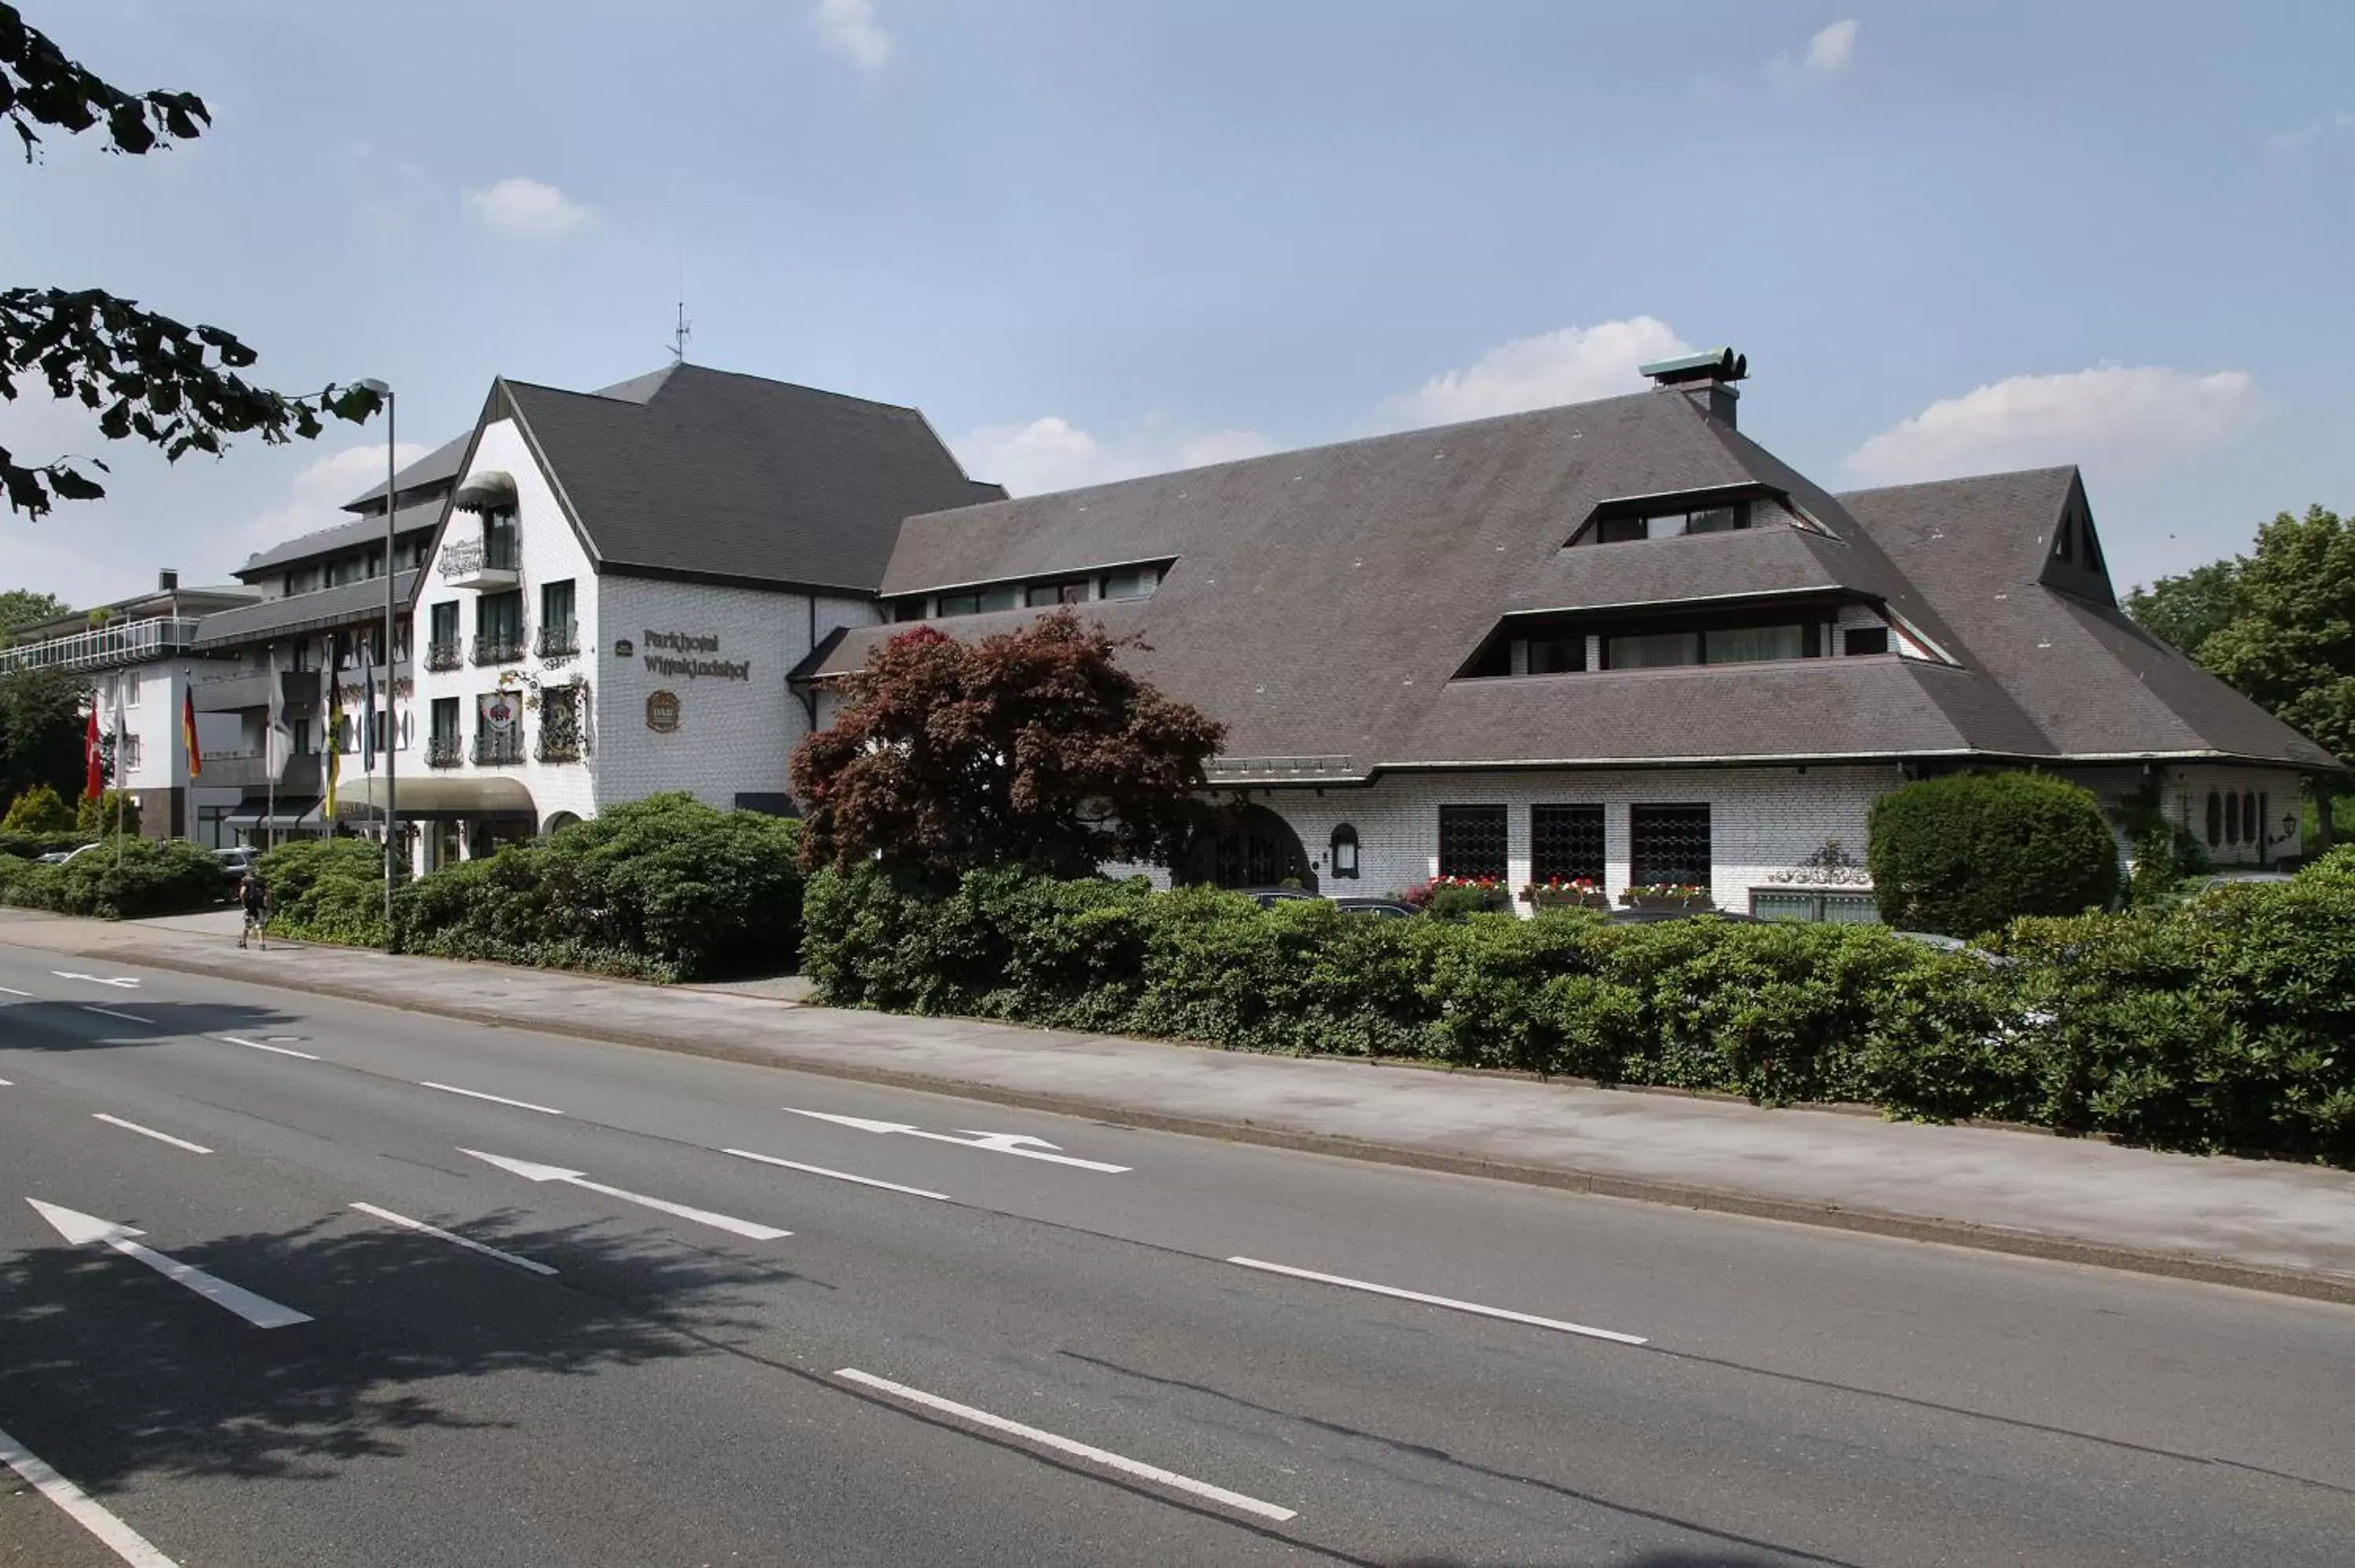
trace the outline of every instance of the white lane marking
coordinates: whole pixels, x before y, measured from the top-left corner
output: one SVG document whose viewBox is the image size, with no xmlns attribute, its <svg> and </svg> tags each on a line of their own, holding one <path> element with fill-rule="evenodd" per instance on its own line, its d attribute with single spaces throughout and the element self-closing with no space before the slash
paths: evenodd
<svg viewBox="0 0 2355 1568">
<path fill-rule="evenodd" d="M 135 988 L 141 983 L 138 979 L 131 977 L 104 977 L 72 971 L 50 971 L 59 978 L 81 980 L 120 988 Z"/>
<path fill-rule="evenodd" d="M 1124 1173 L 1129 1167 L 1080 1159 L 1054 1151 L 1060 1147 L 1030 1135 L 959 1129 L 963 1136 L 924 1130 L 911 1125 L 787 1107 L 780 1107 L 791 1113 L 879 1134 L 899 1134 L 1108 1173 Z"/>
<path fill-rule="evenodd" d="M 105 1113 L 93 1113 L 94 1119 L 162 1141 L 197 1154 L 210 1154 L 215 1151 L 210 1149 Z"/>
<path fill-rule="evenodd" d="M 1647 1344 L 1646 1338 L 1402 1288 L 1240 1256 L 1231 1256 L 1224 1260 L 1237 1266 L 1398 1298 L 1632 1346 Z"/>
<path fill-rule="evenodd" d="M 565 1115 L 560 1109 L 432 1081 L 420 1081 L 420 1086 L 438 1090 L 550 1115 Z"/>
<path fill-rule="evenodd" d="M 32 999 L 34 993 L 16 990 L 0 985 L 0 993 L 28 999 Z"/>
<path fill-rule="evenodd" d="M 13 1081 L 4 1079 L 0 1079 L 0 1086 L 14 1086 Z"/>
<path fill-rule="evenodd" d="M 633 1192 L 587 1180 L 583 1172 L 491 1154 L 462 1147 L 459 1150 L 532 1181 L 559 1181 L 757 1240 L 774 1240 L 790 1236 L 792 1232 Z"/>
<path fill-rule="evenodd" d="M 1281 1523 L 1297 1517 L 1296 1511 L 979 1410 L 852 1368 L 837 1369 L 836 1376 L 902 1400 L 948 1414 L 983 1427 L 1016 1436 L 1033 1444 Z"/>
<path fill-rule="evenodd" d="M 945 1194 L 790 1160 L 750 1150 L 730 1148 L 722 1150 L 730 1155 L 771 1165 L 863 1185 L 943 1202 L 956 1202 Z"/>
<path fill-rule="evenodd" d="M 178 1568 L 178 1564 L 120 1519 L 20 1445 L 5 1431 L 0 1431 L 0 1460 L 133 1568 Z"/>
<path fill-rule="evenodd" d="M 80 1004 L 83 1011 L 141 1025 L 153 1026 L 151 1020 L 94 1004 Z"/>
<path fill-rule="evenodd" d="M 318 1061 L 318 1056 L 280 1046 L 225 1034 L 215 1037 L 224 1042 L 264 1052 L 293 1057 L 308 1061 Z"/>
<path fill-rule="evenodd" d="M 496 1259 L 542 1276 L 554 1276 L 559 1272 L 556 1268 L 474 1241 L 466 1237 L 366 1202 L 353 1202 L 350 1207 L 398 1225 L 451 1243 L 467 1250 Z"/>
<path fill-rule="evenodd" d="M 312 1321 L 312 1318 L 131 1240 L 144 1232 L 69 1209 L 27 1198 L 27 1202 L 71 1245 L 101 1244 L 143 1264 L 261 1329 L 280 1328 Z"/>
</svg>

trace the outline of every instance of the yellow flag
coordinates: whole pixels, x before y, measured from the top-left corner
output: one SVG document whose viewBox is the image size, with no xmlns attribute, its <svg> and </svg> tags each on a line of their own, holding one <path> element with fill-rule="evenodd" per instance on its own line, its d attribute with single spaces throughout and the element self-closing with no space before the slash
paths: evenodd
<svg viewBox="0 0 2355 1568">
<path fill-rule="evenodd" d="M 334 683 L 333 671 L 328 675 L 331 691 L 330 713 L 325 736 L 326 754 L 325 772 L 325 787 L 322 816 L 322 829 L 332 835 L 336 810 L 336 795 L 340 768 L 339 735 L 343 720 L 340 688 Z"/>
</svg>

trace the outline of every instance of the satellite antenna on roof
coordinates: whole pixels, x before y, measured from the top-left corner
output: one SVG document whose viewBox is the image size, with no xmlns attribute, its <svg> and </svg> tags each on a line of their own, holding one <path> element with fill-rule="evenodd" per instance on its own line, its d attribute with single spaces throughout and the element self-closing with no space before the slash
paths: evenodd
<svg viewBox="0 0 2355 1568">
<path fill-rule="evenodd" d="M 686 346 L 691 336 L 691 323 L 685 313 L 684 299 L 678 301 L 677 319 L 671 350 L 675 365 L 684 363 Z"/>
</svg>

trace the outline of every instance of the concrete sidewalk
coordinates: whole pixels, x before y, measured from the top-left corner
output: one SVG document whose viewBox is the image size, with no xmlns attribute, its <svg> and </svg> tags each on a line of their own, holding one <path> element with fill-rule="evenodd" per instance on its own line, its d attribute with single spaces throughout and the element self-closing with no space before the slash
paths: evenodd
<svg viewBox="0 0 2355 1568">
<path fill-rule="evenodd" d="M 1142 1126 L 1514 1180 L 1561 1188 L 2211 1281 L 2355 1303 L 2355 1173 L 2291 1164 L 2154 1153 L 2029 1132 L 1896 1124 L 1830 1110 L 1766 1110 L 1733 1102 L 1326 1059 L 1297 1059 L 954 1020 L 908 1018 L 794 1005 L 773 995 L 649 986 L 591 977 L 318 947 L 240 951 L 229 938 L 159 922 L 108 924 L 0 910 L 0 943 L 237 980 L 473 1020 L 916 1087 Z"/>
</svg>

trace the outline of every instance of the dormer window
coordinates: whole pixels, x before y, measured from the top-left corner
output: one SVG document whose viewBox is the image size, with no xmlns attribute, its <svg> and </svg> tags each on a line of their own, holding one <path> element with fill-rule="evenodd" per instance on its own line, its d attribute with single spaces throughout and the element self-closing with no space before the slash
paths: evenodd
<svg viewBox="0 0 2355 1568">
<path fill-rule="evenodd" d="M 1162 576 L 1162 569 L 1158 565 L 1120 568 L 1104 574 L 1101 579 L 1102 598 L 1108 599 L 1128 599 L 1150 597 L 1158 586 Z"/>
<path fill-rule="evenodd" d="M 1743 530 L 1754 526 L 1754 503 L 1774 493 L 1758 485 L 1751 484 L 1664 495 L 1614 499 L 1600 504 L 1568 543 L 1572 546 L 1625 543 Z"/>
</svg>

